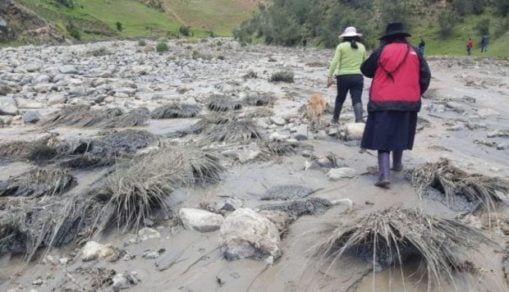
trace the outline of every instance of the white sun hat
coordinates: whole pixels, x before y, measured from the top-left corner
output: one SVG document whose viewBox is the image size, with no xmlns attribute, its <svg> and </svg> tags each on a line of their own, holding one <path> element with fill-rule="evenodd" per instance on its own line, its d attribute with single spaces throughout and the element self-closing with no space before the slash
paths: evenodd
<svg viewBox="0 0 509 292">
<path fill-rule="evenodd" d="M 347 27 L 341 35 L 338 36 L 341 37 L 353 37 L 357 36 L 361 37 L 363 35 L 359 33 L 358 34 L 356 28 L 352 26 L 348 27 Z"/>
</svg>

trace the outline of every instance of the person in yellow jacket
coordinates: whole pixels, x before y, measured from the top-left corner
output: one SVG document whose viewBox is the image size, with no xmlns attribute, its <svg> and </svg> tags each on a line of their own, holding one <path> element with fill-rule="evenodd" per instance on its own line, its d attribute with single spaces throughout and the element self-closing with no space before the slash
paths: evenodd
<svg viewBox="0 0 509 292">
<path fill-rule="evenodd" d="M 363 107 L 361 98 L 363 89 L 363 77 L 360 69 L 361 65 L 366 58 L 366 47 L 359 41 L 362 34 L 358 33 L 355 27 L 347 27 L 339 37 L 342 39 L 342 42 L 337 46 L 334 57 L 329 69 L 327 86 L 329 87 L 334 83 L 334 76 L 337 82 L 337 93 L 333 116 L 331 123 L 338 124 L 340 114 L 346 97 L 349 91 L 351 96 L 356 122 L 363 122 Z"/>
</svg>

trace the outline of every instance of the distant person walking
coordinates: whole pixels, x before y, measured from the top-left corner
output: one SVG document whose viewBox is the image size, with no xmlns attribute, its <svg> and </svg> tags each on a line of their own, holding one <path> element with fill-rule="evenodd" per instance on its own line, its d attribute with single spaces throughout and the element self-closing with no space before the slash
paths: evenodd
<svg viewBox="0 0 509 292">
<path fill-rule="evenodd" d="M 363 122 L 363 107 L 362 103 L 363 79 L 361 72 L 360 67 L 366 56 L 366 50 L 364 45 L 359 41 L 362 34 L 358 33 L 355 27 L 347 27 L 339 37 L 342 39 L 342 42 L 337 46 L 334 57 L 330 66 L 328 75 L 327 86 L 328 88 L 334 83 L 334 76 L 337 82 L 337 93 L 333 115 L 331 124 L 337 124 L 339 121 L 339 117 L 348 92 L 350 92 L 356 122 Z"/>
<path fill-rule="evenodd" d="M 424 39 L 421 38 L 421 40 L 418 46 L 418 50 L 423 57 L 425 52 L 425 47 L 426 45 Z"/>
<path fill-rule="evenodd" d="M 379 177 L 375 185 L 382 188 L 388 188 L 390 184 L 390 153 L 392 152 L 394 172 L 403 170 L 402 159 L 403 151 L 413 149 L 417 120 L 417 115 L 421 107 L 421 96 L 427 89 L 430 83 L 431 75 L 428 65 L 423 56 L 417 53 L 415 49 L 411 47 L 406 38 L 411 35 L 405 31 L 403 23 L 389 23 L 384 34 L 380 39 L 382 44 L 380 48 L 376 49 L 362 65 L 361 70 L 366 77 L 373 78 L 371 86 L 368 108 L 368 116 L 361 144 L 362 149 L 378 150 L 378 156 Z"/>
<path fill-rule="evenodd" d="M 473 46 L 473 42 L 471 38 L 469 38 L 466 45 L 467 51 L 467 53 L 470 57 L 471 53 Z"/>
<path fill-rule="evenodd" d="M 307 46 L 307 39 L 303 39 L 302 44 L 302 45 L 304 49 L 305 50 Z"/>
<path fill-rule="evenodd" d="M 481 53 L 487 52 L 488 47 L 489 43 L 489 36 L 486 34 L 485 33 L 482 37 L 481 42 Z"/>
</svg>

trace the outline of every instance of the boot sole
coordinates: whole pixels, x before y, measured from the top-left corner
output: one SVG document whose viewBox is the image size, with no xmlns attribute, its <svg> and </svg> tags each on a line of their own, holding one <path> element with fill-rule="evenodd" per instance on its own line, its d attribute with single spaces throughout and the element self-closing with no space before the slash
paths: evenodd
<svg viewBox="0 0 509 292">
<path fill-rule="evenodd" d="M 389 189 L 390 187 L 390 183 L 391 185 L 390 181 L 377 181 L 379 182 L 375 183 L 375 186 L 385 189 Z"/>
</svg>

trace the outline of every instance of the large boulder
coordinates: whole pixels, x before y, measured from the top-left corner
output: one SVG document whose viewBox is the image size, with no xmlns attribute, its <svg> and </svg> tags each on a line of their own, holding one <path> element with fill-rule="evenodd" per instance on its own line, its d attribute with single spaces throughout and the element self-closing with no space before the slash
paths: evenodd
<svg viewBox="0 0 509 292">
<path fill-rule="evenodd" d="M 282 254 L 280 247 L 280 237 L 278 229 L 269 219 L 251 209 L 245 208 L 240 208 L 228 216 L 220 228 L 221 242 L 223 246 L 224 255 L 227 260 L 233 260 L 245 258 L 263 258 L 269 256 L 277 258 Z"/>
<path fill-rule="evenodd" d="M 345 140 L 349 141 L 360 140 L 361 140 L 364 132 L 365 124 L 363 123 L 348 123 L 344 126 Z"/>
<path fill-rule="evenodd" d="M 224 221 L 224 217 L 218 214 L 207 211 L 206 210 L 189 208 L 182 208 L 179 212 L 179 216 L 181 221 L 186 229 L 190 230 L 194 230 L 202 232 L 209 232 L 218 230 Z"/>
</svg>

